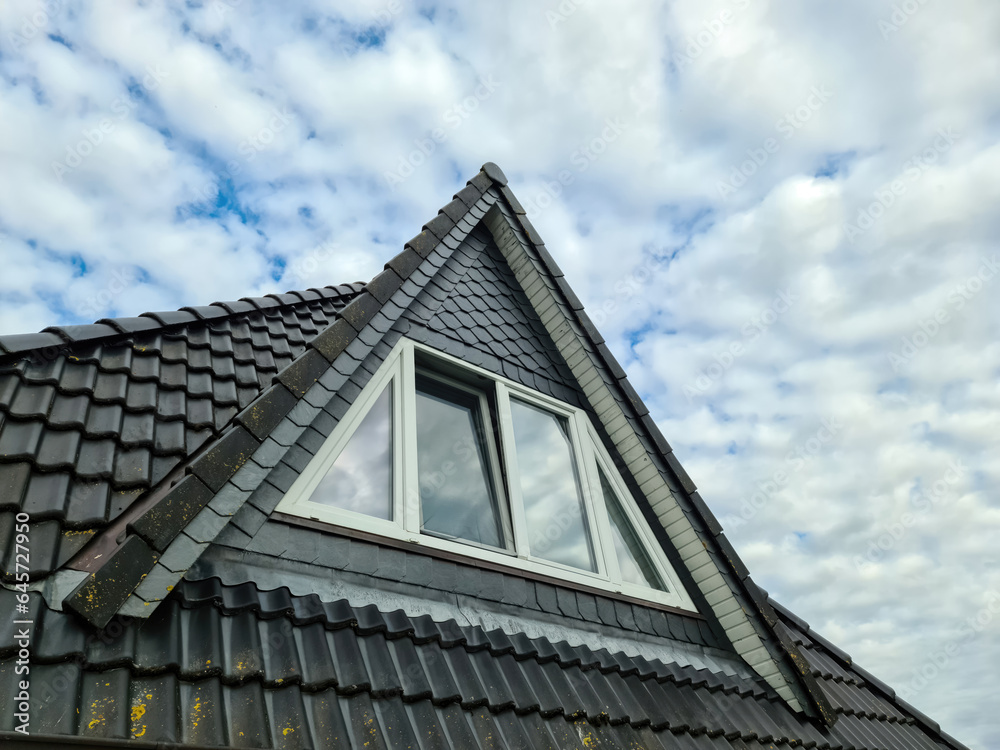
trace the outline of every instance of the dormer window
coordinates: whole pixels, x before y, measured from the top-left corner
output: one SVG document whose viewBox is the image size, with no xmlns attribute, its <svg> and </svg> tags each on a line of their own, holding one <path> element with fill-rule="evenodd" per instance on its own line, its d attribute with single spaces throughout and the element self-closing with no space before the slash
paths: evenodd
<svg viewBox="0 0 1000 750">
<path fill-rule="evenodd" d="M 521 385 L 404 339 L 394 349 L 278 507 L 279 511 L 548 576 L 575 583 L 689 609 L 693 607 L 583 411 Z"/>
</svg>

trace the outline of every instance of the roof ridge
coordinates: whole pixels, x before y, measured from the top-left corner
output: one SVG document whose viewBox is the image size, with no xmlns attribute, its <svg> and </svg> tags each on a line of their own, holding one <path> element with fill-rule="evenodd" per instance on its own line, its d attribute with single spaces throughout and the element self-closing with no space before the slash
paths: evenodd
<svg viewBox="0 0 1000 750">
<path fill-rule="evenodd" d="M 360 294 L 367 284 L 359 282 L 268 294 L 261 297 L 244 297 L 234 301 L 218 301 L 202 306 L 187 305 L 177 310 L 144 312 L 132 317 L 102 318 L 93 323 L 56 326 L 49 326 L 36 333 L 0 335 L 0 365 L 15 362 L 36 353 L 42 353 L 44 359 L 50 359 L 65 348 L 76 344 L 102 342 L 136 334 L 170 330 L 194 323 L 219 321 L 252 312 L 282 311 L 322 300 L 341 299 Z"/>
</svg>

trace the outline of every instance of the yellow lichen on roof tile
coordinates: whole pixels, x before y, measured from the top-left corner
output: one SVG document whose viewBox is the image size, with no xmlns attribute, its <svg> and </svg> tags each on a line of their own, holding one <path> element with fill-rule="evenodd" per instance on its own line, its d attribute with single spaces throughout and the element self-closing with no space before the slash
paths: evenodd
<svg viewBox="0 0 1000 750">
<path fill-rule="evenodd" d="M 142 699 L 137 698 L 133 704 L 131 710 L 131 730 L 132 738 L 138 738 L 144 736 L 148 726 L 140 723 L 141 718 L 145 715 L 147 708 L 146 703 L 138 702 Z M 147 699 L 152 698 L 152 694 L 146 694 Z"/>
<path fill-rule="evenodd" d="M 105 697 L 94 700 L 89 707 L 89 713 L 92 717 L 87 723 L 87 728 L 92 730 L 104 724 L 106 720 L 106 714 L 107 709 L 113 706 L 113 700 L 109 697 Z M 106 683 L 107 687 L 111 683 Z"/>
</svg>

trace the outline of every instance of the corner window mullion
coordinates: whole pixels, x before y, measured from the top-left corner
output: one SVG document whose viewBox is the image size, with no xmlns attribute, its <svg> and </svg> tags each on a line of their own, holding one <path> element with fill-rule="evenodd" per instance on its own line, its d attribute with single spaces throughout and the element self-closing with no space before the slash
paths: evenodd
<svg viewBox="0 0 1000 750">
<path fill-rule="evenodd" d="M 484 425 L 485 439 L 494 487 L 497 498 L 497 509 L 502 535 L 503 547 L 510 552 L 516 552 L 512 523 L 512 502 L 504 485 L 504 478 L 501 464 L 500 453 L 502 446 L 496 444 L 495 436 L 501 431 L 493 429 L 489 399 L 486 394 L 480 394 L 480 406 Z M 494 389 L 499 384 L 493 381 Z"/>
<path fill-rule="evenodd" d="M 593 456 L 589 455 L 590 451 L 586 424 L 582 423 L 581 412 L 574 410 L 572 417 L 569 421 L 575 460 L 579 468 L 587 530 L 590 534 L 599 575 L 610 578 L 612 569 L 608 559 L 608 546 L 604 541 L 611 538 L 605 527 L 607 521 L 606 514 L 600 515 L 597 511 L 603 504 L 596 501 L 600 487 L 599 481 L 595 483 L 596 475 L 596 467 Z M 602 517 L 605 525 L 600 524 Z"/>
<path fill-rule="evenodd" d="M 606 506 L 603 497 L 595 448 L 587 425 L 581 425 L 581 451 L 586 465 L 587 487 L 586 493 L 589 503 L 596 535 L 600 540 L 601 556 L 604 562 L 606 574 L 616 590 L 620 590 L 622 579 L 620 567 L 614 547 L 612 530 Z"/>
<path fill-rule="evenodd" d="M 400 522 L 405 530 L 419 538 L 421 519 L 419 488 L 419 475 L 417 459 L 416 418 L 415 367 L 413 346 L 407 346 L 401 358 L 401 373 L 399 391 L 400 413 L 398 438 L 402 447 L 397 495 Z"/>
<path fill-rule="evenodd" d="M 527 524 L 524 509 L 516 451 L 514 443 L 514 434 L 508 389 L 504 383 L 496 381 L 497 408 L 500 425 L 501 450 L 506 464 L 508 483 L 507 492 L 513 528 L 514 550 L 519 558 L 525 559 L 529 558 L 529 544 Z"/>
</svg>

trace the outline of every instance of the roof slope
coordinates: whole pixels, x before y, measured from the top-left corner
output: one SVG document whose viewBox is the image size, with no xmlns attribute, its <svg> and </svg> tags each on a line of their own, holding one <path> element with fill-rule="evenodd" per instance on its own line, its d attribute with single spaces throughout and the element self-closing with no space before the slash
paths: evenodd
<svg viewBox="0 0 1000 750">
<path fill-rule="evenodd" d="M 803 635 L 814 670 L 827 676 L 840 720 L 829 729 L 793 712 L 761 679 L 523 636 L 419 616 L 292 594 L 286 589 L 260 590 L 251 582 L 229 587 L 214 579 L 184 582 L 145 624 L 126 623 L 96 637 L 75 616 L 46 609 L 34 594 L 33 684 L 42 687 L 32 705 L 32 727 L 37 741 L 75 736 L 95 741 L 110 740 L 207 746 L 306 748 L 360 747 L 463 748 L 642 747 L 716 750 L 789 746 L 836 750 L 937 750 L 942 746 L 909 714 L 820 644 Z M 0 700 L 13 702 L 17 645 L 10 629 L 0 634 Z M 12 714 L 0 715 L 0 738 L 15 739 Z M 13 593 L 0 589 L 0 606 L 13 607 Z"/>
<path fill-rule="evenodd" d="M 857 716 L 857 710 L 832 698 L 825 672 L 816 671 L 788 616 L 778 614 L 751 578 L 583 309 L 495 165 L 489 164 L 364 288 L 351 287 L 352 297 L 309 341 L 303 336 L 300 353 L 258 384 L 258 393 L 198 450 L 182 457 L 173 471 L 123 511 L 68 565 L 85 578 L 68 596 L 45 589 L 55 609 L 62 603 L 94 625 L 120 627 L 131 644 L 165 612 L 173 612 L 186 587 L 184 575 L 220 533 L 235 528 L 249 539 L 259 530 L 289 482 L 313 453 L 307 447 L 328 434 L 408 325 L 448 338 L 429 326 L 441 310 L 455 316 L 460 328 L 450 330 L 476 358 L 499 357 L 462 336 L 463 332 L 485 345 L 475 332 L 486 326 L 467 310 L 471 323 L 445 304 L 459 277 L 448 264 L 456 256 L 477 274 L 485 297 L 499 267 L 509 269 L 597 420 L 596 427 L 709 626 L 757 673 L 755 683 L 782 712 L 777 734 L 744 716 L 731 726 L 741 709 L 727 706 L 718 720 L 704 697 L 657 699 L 687 713 L 660 726 L 661 731 L 699 724 L 690 736 L 729 736 L 733 748 L 747 741 L 812 743 L 805 733 L 816 730 L 830 747 L 933 747 L 934 728 L 920 722 L 921 740 L 903 733 L 840 735 L 838 718 Z M 483 223 L 503 256 L 476 265 L 477 253 L 462 244 Z M 586 713 L 590 726 L 649 727 L 652 713 L 635 721 L 631 711 Z M 229 710 L 247 710 L 228 688 L 245 687 L 236 673 L 213 674 L 222 691 L 208 696 Z M 498 716 L 511 709 L 516 716 L 542 715 L 542 708 L 519 697 L 486 703 Z M 175 652 L 161 651 L 155 659 L 137 667 L 136 675 L 174 669 Z M 898 716 L 871 714 L 878 722 L 909 728 L 912 715 L 902 710 Z M 405 702 L 424 700 L 423 695 L 369 689 L 369 699 L 402 696 Z M 144 624 L 121 625 L 112 619 L 121 614 L 152 618 Z M 266 626 L 228 620 L 226 626 L 264 634 Z M 265 661 L 277 657 L 266 639 L 257 654 Z M 285 689 L 275 682 L 263 696 L 267 703 Z M 523 349 L 502 359 L 503 373 L 509 361 L 533 354 Z M 450 697 L 431 693 L 427 699 L 436 707 Z M 266 503 L 257 491 L 267 485 L 274 489 Z M 361 689 L 352 681 L 335 699 Z M 500 690 L 501 681 L 487 678 L 485 689 Z M 129 656 L 118 655 L 115 663 L 128 670 Z M 181 639 L 201 630 L 188 625 Z M 23 346 L 11 356 L 27 359 Z M 307 688 L 321 692 L 322 683 L 310 683 Z M 820 716 L 832 729 L 813 723 Z M 601 695 L 617 695 L 610 686 Z"/>
<path fill-rule="evenodd" d="M 363 287 L 355 284 L 144 315 L 134 318 L 106 320 L 94 325 L 51 328 L 44 333 L 0 337 L 0 550 L 10 550 L 2 561 L 4 580 L 13 580 L 13 514 L 21 510 L 32 517 L 32 578 L 38 578 L 66 563 L 96 532 L 116 519 L 137 500 L 219 433 L 282 371 Z"/>
</svg>

